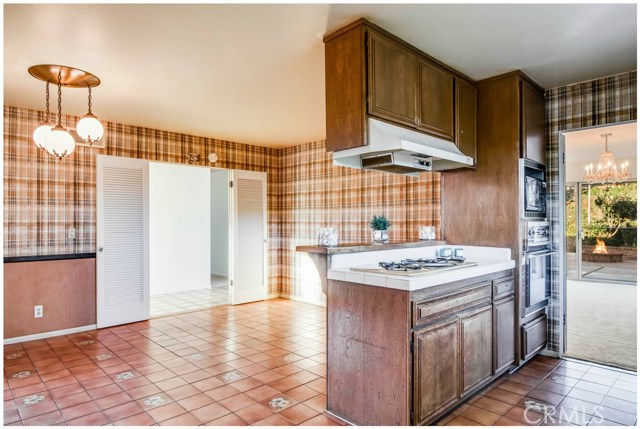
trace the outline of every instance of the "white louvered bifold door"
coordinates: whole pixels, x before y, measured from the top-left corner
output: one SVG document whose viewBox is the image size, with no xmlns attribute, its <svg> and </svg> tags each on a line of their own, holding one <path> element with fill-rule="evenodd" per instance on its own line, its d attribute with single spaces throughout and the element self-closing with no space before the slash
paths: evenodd
<svg viewBox="0 0 640 429">
<path fill-rule="evenodd" d="M 231 174 L 232 182 L 231 226 L 233 238 L 230 242 L 231 252 L 230 265 L 231 281 L 231 304 L 238 304 L 267 299 L 267 212 L 266 189 L 266 173 L 233 170 Z"/>
<path fill-rule="evenodd" d="M 101 328 L 148 319 L 150 313 L 149 290 L 149 250 L 148 221 L 149 217 L 148 182 L 148 161 L 144 160 L 98 155 L 97 160 L 97 327 Z"/>
</svg>

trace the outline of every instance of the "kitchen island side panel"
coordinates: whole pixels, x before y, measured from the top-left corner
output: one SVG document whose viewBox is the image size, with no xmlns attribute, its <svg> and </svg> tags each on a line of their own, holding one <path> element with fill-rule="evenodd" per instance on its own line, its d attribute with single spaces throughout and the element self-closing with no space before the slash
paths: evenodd
<svg viewBox="0 0 640 429">
<path fill-rule="evenodd" d="M 329 280 L 327 299 L 327 411 L 356 425 L 396 425 L 405 426 L 410 424 L 410 318 L 410 301 L 408 292 L 404 291 L 339 281 Z"/>
</svg>

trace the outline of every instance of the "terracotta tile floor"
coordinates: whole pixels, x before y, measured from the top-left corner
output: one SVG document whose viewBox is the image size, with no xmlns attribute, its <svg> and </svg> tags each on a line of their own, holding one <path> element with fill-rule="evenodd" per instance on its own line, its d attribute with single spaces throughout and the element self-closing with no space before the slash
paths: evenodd
<svg viewBox="0 0 640 429">
<path fill-rule="evenodd" d="M 195 425 L 338 425 L 323 414 L 326 402 L 325 308 L 293 301 L 278 299 L 234 307 L 224 306 L 106 329 L 5 346 L 4 351 L 4 425 L 123 425 L 127 426 L 160 425 L 184 426 Z M 636 425 L 636 375 L 571 361 L 537 357 L 516 373 L 503 377 L 439 421 L 438 425 L 564 425 L 571 424 Z"/>
<path fill-rule="evenodd" d="M 636 374 L 579 362 L 538 356 L 516 372 L 498 379 L 490 386 L 468 400 L 448 415 L 439 420 L 436 425 L 461 426 L 532 426 L 539 425 L 550 426 L 581 425 L 600 426 L 637 425 L 637 379 Z"/>
<path fill-rule="evenodd" d="M 282 299 L 233 307 L 223 306 L 105 329 L 4 346 L 4 425 L 171 425 L 176 426 L 199 425 L 338 425 L 323 414 L 326 402 L 325 308 Z"/>
</svg>

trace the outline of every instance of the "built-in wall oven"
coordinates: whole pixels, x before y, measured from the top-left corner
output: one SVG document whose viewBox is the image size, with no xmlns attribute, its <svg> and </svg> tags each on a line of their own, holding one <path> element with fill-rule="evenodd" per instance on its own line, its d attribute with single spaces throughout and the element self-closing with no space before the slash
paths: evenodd
<svg viewBox="0 0 640 429">
<path fill-rule="evenodd" d="M 521 281 L 520 308 L 520 327 L 521 363 L 530 359 L 546 346 L 547 340 L 547 308 L 550 298 L 551 274 L 551 259 L 554 252 L 551 245 L 550 225 L 547 220 L 532 221 L 528 220 L 523 222 L 524 226 L 524 242 L 520 274 Z"/>
<path fill-rule="evenodd" d="M 551 256 L 556 253 L 551 249 L 550 230 L 549 221 L 532 221 L 526 222 L 526 234 L 525 245 L 522 262 L 524 290 L 524 317 L 549 304 L 550 295 L 551 269 Z"/>
</svg>

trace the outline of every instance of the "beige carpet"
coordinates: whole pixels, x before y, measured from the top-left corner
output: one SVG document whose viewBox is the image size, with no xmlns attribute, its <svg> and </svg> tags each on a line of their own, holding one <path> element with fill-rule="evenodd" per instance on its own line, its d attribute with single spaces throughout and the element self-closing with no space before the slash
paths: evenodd
<svg viewBox="0 0 640 429">
<path fill-rule="evenodd" d="M 589 361 L 633 370 L 637 370 L 637 346 L 636 342 L 637 328 L 637 288 L 635 284 L 629 285 L 567 280 L 567 327 L 568 331 L 566 356 L 573 357 Z"/>
</svg>

